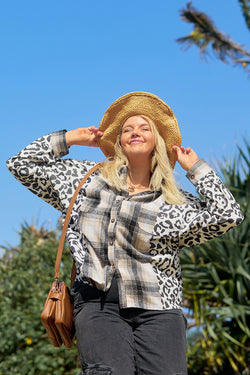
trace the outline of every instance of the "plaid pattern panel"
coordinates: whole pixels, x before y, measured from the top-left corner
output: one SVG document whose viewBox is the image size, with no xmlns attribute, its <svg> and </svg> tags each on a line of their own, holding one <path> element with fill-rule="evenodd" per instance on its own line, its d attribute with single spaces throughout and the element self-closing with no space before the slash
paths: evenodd
<svg viewBox="0 0 250 375">
<path fill-rule="evenodd" d="M 82 276 L 94 280 L 96 285 L 103 290 L 107 290 L 110 286 L 115 271 L 116 273 L 120 295 L 120 307 L 134 307 L 158 309 L 162 308 L 156 276 L 151 264 L 152 259 L 149 254 L 150 242 L 159 207 L 162 202 L 160 197 L 151 192 L 140 195 L 129 196 L 126 191 L 119 193 L 109 187 L 100 174 L 85 188 L 86 196 L 82 198 L 82 202 L 79 214 L 79 227 L 83 235 L 82 239 L 87 250 L 81 269 Z"/>
<path fill-rule="evenodd" d="M 51 138 L 50 140 L 53 151 L 56 158 L 59 159 L 63 156 L 67 155 L 69 151 L 66 143 L 65 134 L 66 130 L 60 130 L 62 131 L 55 132 L 51 134 Z"/>
</svg>

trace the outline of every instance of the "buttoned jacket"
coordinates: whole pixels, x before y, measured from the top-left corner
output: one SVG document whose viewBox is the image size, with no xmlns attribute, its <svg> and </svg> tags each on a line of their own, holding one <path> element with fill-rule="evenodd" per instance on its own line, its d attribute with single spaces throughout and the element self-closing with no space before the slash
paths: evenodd
<svg viewBox="0 0 250 375">
<path fill-rule="evenodd" d="M 200 160 L 187 172 L 187 177 L 194 185 L 203 199 L 183 191 L 186 200 L 185 204 L 176 205 L 170 204 L 164 200 L 161 191 L 151 191 L 130 195 L 126 189 L 119 191 L 105 180 L 100 171 L 95 172 L 87 181 L 81 190 L 74 205 L 67 233 L 67 237 L 72 255 L 76 262 L 77 268 L 76 280 L 97 286 L 100 290 L 107 291 L 115 274 L 117 279 L 120 308 L 134 307 L 159 310 L 182 309 L 182 279 L 179 252 L 182 248 L 196 245 L 221 235 L 241 223 L 243 216 L 238 205 L 232 195 L 220 179 L 204 160 Z M 43 137 L 33 142 L 19 153 L 7 161 L 8 168 L 19 181 L 35 194 L 62 212 L 64 218 L 70 201 L 77 186 L 84 175 L 97 163 L 89 161 L 79 161 L 62 158 L 69 152 L 65 139 L 65 131 L 59 131 Z M 122 167 L 119 173 L 126 173 L 126 168 Z"/>
</svg>

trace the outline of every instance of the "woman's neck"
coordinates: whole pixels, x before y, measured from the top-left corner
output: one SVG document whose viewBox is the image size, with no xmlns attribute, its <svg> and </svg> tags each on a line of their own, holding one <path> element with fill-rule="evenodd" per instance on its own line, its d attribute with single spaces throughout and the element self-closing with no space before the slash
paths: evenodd
<svg viewBox="0 0 250 375">
<path fill-rule="evenodd" d="M 127 175 L 127 183 L 128 189 L 130 193 L 138 192 L 147 190 L 149 189 L 150 179 L 150 171 L 151 173 L 150 167 L 150 163 L 145 163 L 145 161 L 141 164 L 138 160 L 136 163 L 130 164 Z"/>
<path fill-rule="evenodd" d="M 131 165 L 128 174 L 129 182 L 136 186 L 139 185 L 143 187 L 147 187 L 149 186 L 150 178 L 150 170 L 145 168 L 146 167 L 131 167 Z"/>
</svg>

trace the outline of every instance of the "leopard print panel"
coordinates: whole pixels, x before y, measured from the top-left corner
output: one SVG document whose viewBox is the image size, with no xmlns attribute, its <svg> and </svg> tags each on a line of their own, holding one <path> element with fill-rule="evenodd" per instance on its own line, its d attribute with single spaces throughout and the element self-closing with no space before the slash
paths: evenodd
<svg viewBox="0 0 250 375">
<path fill-rule="evenodd" d="M 152 264 L 158 280 L 158 283 L 164 309 L 175 308 L 179 308 L 182 304 L 182 285 L 181 268 L 179 258 L 179 252 L 181 248 L 194 246 L 221 235 L 225 233 L 233 227 L 241 223 L 243 216 L 238 205 L 235 201 L 232 195 L 225 187 L 225 186 L 212 169 L 196 182 L 197 192 L 206 198 L 206 201 L 202 201 L 198 198 L 188 193 L 183 191 L 188 203 L 183 205 L 170 205 L 165 202 L 161 206 L 158 214 L 150 247 L 150 253 L 152 257 Z"/>
<path fill-rule="evenodd" d="M 60 131 L 40 138 L 29 145 L 16 155 L 8 160 L 6 164 L 13 176 L 33 193 L 60 211 L 65 215 L 71 199 L 76 188 L 83 177 L 96 163 L 88 161 L 80 161 L 69 159 L 60 159 L 68 153 L 68 148 L 62 141 L 65 131 Z M 58 139 L 61 140 L 58 147 Z"/>
</svg>

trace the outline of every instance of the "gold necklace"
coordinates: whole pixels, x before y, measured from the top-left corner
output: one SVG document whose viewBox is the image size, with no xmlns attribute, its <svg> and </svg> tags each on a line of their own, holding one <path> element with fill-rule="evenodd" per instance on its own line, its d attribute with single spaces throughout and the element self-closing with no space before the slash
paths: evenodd
<svg viewBox="0 0 250 375">
<path fill-rule="evenodd" d="M 138 190 L 144 190 L 150 187 L 136 187 L 136 186 L 132 184 L 132 179 L 130 175 L 129 176 L 131 182 L 127 182 L 128 186 L 127 187 L 128 191 L 132 193 L 133 192 L 137 189 Z"/>
<path fill-rule="evenodd" d="M 127 188 L 129 192 L 134 192 L 136 188 L 135 186 L 131 185 L 130 184 Z"/>
<path fill-rule="evenodd" d="M 133 185 L 129 185 L 127 188 L 129 192 L 133 192 L 137 189 L 138 190 L 142 190 L 151 189 L 148 187 L 137 187 Z"/>
</svg>

